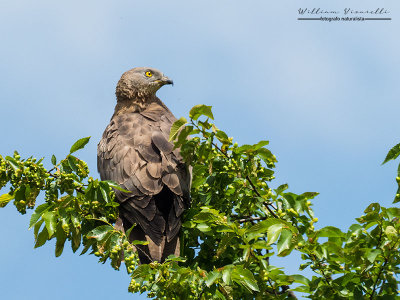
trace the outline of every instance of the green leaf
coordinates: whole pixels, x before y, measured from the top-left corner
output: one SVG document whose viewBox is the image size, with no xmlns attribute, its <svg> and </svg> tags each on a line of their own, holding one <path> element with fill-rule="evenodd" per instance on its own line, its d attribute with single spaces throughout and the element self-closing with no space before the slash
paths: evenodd
<svg viewBox="0 0 400 300">
<path fill-rule="evenodd" d="M 175 147 L 179 147 L 184 144 L 187 139 L 189 135 L 193 133 L 193 126 L 189 125 L 190 126 L 185 126 L 179 133 L 177 137 L 177 141 L 175 143 Z"/>
<path fill-rule="evenodd" d="M 327 226 L 317 231 L 316 234 L 317 237 L 336 237 L 343 238 L 345 237 L 345 233 L 344 233 L 338 228 L 331 226 Z"/>
<path fill-rule="evenodd" d="M 181 118 L 177 120 L 172 124 L 169 137 L 169 141 L 170 141 L 174 140 L 176 136 L 182 127 L 186 125 L 187 123 L 187 122 L 186 118 L 182 117 Z"/>
<path fill-rule="evenodd" d="M 53 211 L 46 211 L 42 216 L 45 222 L 45 223 L 49 237 L 52 237 L 56 229 L 56 217 Z"/>
<path fill-rule="evenodd" d="M 276 194 L 278 195 L 282 193 L 284 191 L 289 188 L 288 184 L 284 184 L 280 185 L 277 189 L 275 189 Z"/>
<path fill-rule="evenodd" d="M 282 255 L 284 251 L 290 249 L 292 245 L 291 244 L 293 234 L 291 231 L 287 230 L 282 230 L 280 237 L 277 244 L 278 255 L 279 257 L 281 253 Z"/>
<path fill-rule="evenodd" d="M 271 151 L 265 148 L 262 148 L 256 151 L 258 155 L 266 164 L 271 163 L 277 162 L 276 156 L 272 154 Z"/>
<path fill-rule="evenodd" d="M 125 233 L 126 237 L 129 239 L 131 233 L 133 229 L 136 225 L 135 222 Z"/>
<path fill-rule="evenodd" d="M 207 277 L 205 279 L 205 283 L 209 288 L 217 279 L 222 277 L 222 274 L 220 272 L 216 271 L 211 271 L 213 272 L 208 273 Z"/>
<path fill-rule="evenodd" d="M 252 248 L 255 249 L 269 249 L 267 250 L 271 249 L 271 247 L 267 241 L 263 240 L 258 240 L 256 243 L 252 244 Z"/>
<path fill-rule="evenodd" d="M 243 285 L 251 291 L 259 291 L 259 288 L 255 279 L 251 271 L 240 266 L 237 266 L 232 273 L 232 280 Z"/>
<path fill-rule="evenodd" d="M 51 162 L 54 166 L 55 165 L 57 164 L 57 160 L 54 154 L 53 154 L 51 158 Z"/>
<path fill-rule="evenodd" d="M 382 164 L 382 165 L 389 161 L 389 160 L 393 160 L 397 158 L 400 154 L 400 143 L 396 145 L 391 149 L 390 149 L 385 159 Z"/>
<path fill-rule="evenodd" d="M 224 131 L 218 130 L 215 135 L 218 140 L 223 144 L 229 144 L 230 142 L 228 135 L 224 132 Z"/>
<path fill-rule="evenodd" d="M 109 192 L 110 194 L 110 189 L 109 184 L 108 184 L 104 182 L 99 182 L 100 191 L 106 203 L 109 203 L 110 201 Z"/>
<path fill-rule="evenodd" d="M 279 245 L 280 253 L 287 255 L 284 251 L 290 248 L 287 243 L 291 242 L 286 240 L 286 238 L 289 238 L 287 231 L 291 232 L 290 238 L 292 238 L 292 235 L 298 233 L 297 229 L 288 222 L 284 220 L 279 219 L 271 218 L 258 223 L 249 228 L 245 233 L 262 233 L 267 234 L 268 241 L 268 245 L 275 243 L 278 239 L 284 230 L 285 234 L 279 241 L 280 245 Z"/>
<path fill-rule="evenodd" d="M 381 252 L 381 250 L 379 249 L 368 249 L 366 253 L 366 258 L 372 263 L 374 262 L 376 258 Z"/>
<path fill-rule="evenodd" d="M 78 255 L 82 255 L 86 253 L 90 248 L 90 247 L 96 243 L 95 239 L 87 239 L 86 241 L 85 239 L 84 248 L 80 254 Z"/>
<path fill-rule="evenodd" d="M 108 225 L 102 225 L 98 227 L 97 227 L 89 232 L 87 235 L 87 238 L 93 238 L 99 241 L 103 240 L 110 231 L 114 230 L 114 228 L 112 226 Z"/>
<path fill-rule="evenodd" d="M 148 245 L 149 243 L 148 241 L 134 240 L 131 242 L 131 244 L 136 245 Z"/>
<path fill-rule="evenodd" d="M 273 156 L 272 153 L 270 153 L 268 149 L 264 148 L 261 148 L 269 144 L 269 142 L 267 141 L 261 141 L 258 143 L 253 145 L 245 144 L 241 146 L 236 149 L 236 152 L 241 152 L 252 153 L 257 151 L 258 150 L 265 149 L 267 152 L 264 154 L 266 155 L 270 154 L 271 158 Z M 264 151 L 260 151 L 260 153 L 262 152 Z"/>
<path fill-rule="evenodd" d="M 170 255 L 169 255 L 165 261 L 166 262 L 172 261 L 181 262 L 186 262 L 187 259 L 182 257 L 176 256 L 172 254 Z"/>
<path fill-rule="evenodd" d="M 375 212 L 379 212 L 380 210 L 380 204 L 378 203 L 373 203 L 369 204 L 367 208 L 363 211 L 366 213 Z"/>
<path fill-rule="evenodd" d="M 6 156 L 5 158 L 6 160 L 14 170 L 14 171 L 18 169 L 19 169 L 19 164 L 17 160 L 9 156 Z"/>
<path fill-rule="evenodd" d="M 44 203 L 44 204 L 39 205 L 35 210 L 31 217 L 29 225 L 29 229 L 31 229 L 36 223 L 40 218 L 46 210 L 48 210 L 50 206 L 49 205 L 48 203 Z"/>
<path fill-rule="evenodd" d="M 189 117 L 194 120 L 196 120 L 202 115 L 204 115 L 208 117 L 213 120 L 214 120 L 214 117 L 212 113 L 212 106 L 208 106 L 203 104 L 199 105 L 197 105 L 192 108 L 189 113 Z"/>
<path fill-rule="evenodd" d="M 44 227 L 42 231 L 38 234 L 36 242 L 34 248 L 36 248 L 40 247 L 45 244 L 46 241 L 48 240 L 49 236 L 48 232 L 46 227 Z"/>
<path fill-rule="evenodd" d="M 71 231 L 72 234 L 71 247 L 74 253 L 75 253 L 78 248 L 80 247 L 81 241 L 81 233 L 79 229 L 75 228 L 74 227 Z"/>
<path fill-rule="evenodd" d="M 221 293 L 217 288 L 215 291 L 215 295 L 214 295 L 216 299 L 225 300 L 226 300 L 226 299 L 225 295 Z M 221 287 L 221 288 L 225 289 L 222 287 Z"/>
<path fill-rule="evenodd" d="M 31 189 L 29 185 L 25 185 L 25 199 L 29 199 L 30 197 Z"/>
<path fill-rule="evenodd" d="M 306 192 L 304 193 L 300 195 L 299 194 L 299 198 L 301 198 L 303 200 L 307 200 L 312 199 L 319 195 L 319 193 L 317 192 Z"/>
<path fill-rule="evenodd" d="M 106 182 L 109 186 L 125 193 L 130 193 L 132 192 L 124 189 L 119 185 L 113 181 L 109 180 L 104 180 L 99 183 L 104 182 Z"/>
<path fill-rule="evenodd" d="M 204 223 L 199 223 L 198 225 L 197 223 L 197 228 L 202 232 L 207 232 L 211 231 L 211 227 L 208 225 Z"/>
<path fill-rule="evenodd" d="M 394 218 L 396 217 L 399 218 L 400 216 L 400 208 L 395 207 L 391 207 L 386 210 L 386 212 L 390 221 Z"/>
<path fill-rule="evenodd" d="M 90 138 L 91 137 L 85 137 L 80 139 L 73 144 L 70 150 L 70 154 L 71 154 L 79 150 L 84 148 L 87 143 L 89 142 Z"/>
<path fill-rule="evenodd" d="M 232 265 L 229 265 L 225 266 L 222 272 L 222 278 L 224 282 L 226 285 L 230 285 L 231 283 L 231 277 L 233 269 L 234 269 Z"/>
<path fill-rule="evenodd" d="M 257 150 L 263 147 L 268 145 L 269 143 L 269 141 L 263 140 L 260 141 L 256 144 L 253 145 L 253 149 L 256 150 Z"/>
<path fill-rule="evenodd" d="M 292 291 L 304 293 L 308 294 L 306 293 L 310 294 L 310 290 L 308 286 L 299 286 L 295 288 L 291 288 L 290 290 Z M 361 299 L 363 298 L 358 298 Z M 357 297 L 356 299 L 358 299 Z"/>
<path fill-rule="evenodd" d="M 75 211 L 72 211 L 70 215 L 70 218 L 72 223 L 75 228 L 79 228 L 81 227 L 80 218 L 79 214 Z"/>
<path fill-rule="evenodd" d="M 283 225 L 281 224 L 274 224 L 270 226 L 267 231 L 268 243 L 270 245 L 276 242 L 278 239 L 283 229 Z"/>
<path fill-rule="evenodd" d="M 279 225 L 280 226 L 275 226 L 273 230 L 277 230 L 277 228 L 286 228 L 293 232 L 293 233 L 297 233 L 298 232 L 296 228 L 288 222 L 281 219 L 272 218 L 265 220 L 258 223 L 249 228 L 246 232 L 249 233 L 264 233 L 268 231 L 271 226 L 275 225 Z"/>
<path fill-rule="evenodd" d="M 58 257 L 62 254 L 67 236 L 62 227 L 61 223 L 58 223 L 56 233 L 56 239 L 55 256 Z"/>
<path fill-rule="evenodd" d="M 400 165 L 399 163 L 397 170 L 397 176 L 400 177 Z"/>
<path fill-rule="evenodd" d="M 242 152 L 249 152 L 247 151 L 253 152 L 253 151 L 252 147 L 254 146 L 247 144 L 245 144 L 241 146 L 236 149 L 235 151 L 239 153 Z"/>
<path fill-rule="evenodd" d="M 65 209 L 61 207 L 58 211 L 59 215 L 59 222 L 57 223 L 61 223 L 62 226 L 68 226 L 69 229 L 69 227 L 70 215 L 68 214 L 67 213 Z"/>
<path fill-rule="evenodd" d="M 112 248 L 116 246 L 116 245 L 120 245 L 122 240 L 122 237 L 120 233 L 121 232 L 113 231 L 111 234 L 109 239 L 107 243 L 107 247 Z"/>
<path fill-rule="evenodd" d="M 151 270 L 149 265 L 148 264 L 145 264 L 141 265 L 133 272 L 132 277 L 133 278 L 145 278 L 151 274 Z"/>
<path fill-rule="evenodd" d="M 34 226 L 34 235 L 35 241 L 37 240 L 39 231 L 44 221 L 42 218 L 41 220 L 37 222 Z"/>
<path fill-rule="evenodd" d="M 295 274 L 290 276 L 294 279 L 294 282 L 303 284 L 304 285 L 308 286 L 310 284 L 310 280 L 304 276 L 299 274 Z"/>
<path fill-rule="evenodd" d="M 4 207 L 13 199 L 14 199 L 15 196 L 14 195 L 6 194 L 2 194 L 4 195 L 0 196 L 0 207 Z"/>
<path fill-rule="evenodd" d="M 392 203 L 396 203 L 400 202 L 400 186 L 397 190 L 396 195 Z M 399 166 L 399 172 L 397 173 L 400 173 L 400 163 Z M 400 177 L 400 174 L 398 174 L 398 177 Z"/>
<path fill-rule="evenodd" d="M 71 169 L 75 172 L 79 171 L 78 170 L 78 169 L 76 165 L 78 159 L 74 156 L 70 155 L 67 156 L 68 163 Z"/>
</svg>

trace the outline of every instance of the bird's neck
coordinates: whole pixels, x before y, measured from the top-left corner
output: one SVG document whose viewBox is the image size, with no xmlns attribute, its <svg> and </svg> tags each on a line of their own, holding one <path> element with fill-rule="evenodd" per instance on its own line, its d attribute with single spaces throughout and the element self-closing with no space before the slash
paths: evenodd
<svg viewBox="0 0 400 300">
<path fill-rule="evenodd" d="M 113 117 L 120 114 L 136 112 L 140 112 L 146 109 L 147 106 L 154 102 L 158 100 L 158 98 L 154 95 L 134 95 L 136 96 L 132 98 L 124 97 L 117 97 L 117 104 L 116 104 Z"/>
</svg>

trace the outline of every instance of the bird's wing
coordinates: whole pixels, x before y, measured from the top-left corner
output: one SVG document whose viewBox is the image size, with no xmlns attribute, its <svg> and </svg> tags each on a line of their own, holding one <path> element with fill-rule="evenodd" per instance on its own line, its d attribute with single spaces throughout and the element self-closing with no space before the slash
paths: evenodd
<svg viewBox="0 0 400 300">
<path fill-rule="evenodd" d="M 181 224 L 180 218 L 185 208 L 189 203 L 190 174 L 183 162 L 178 149 L 174 149 L 173 144 L 168 141 L 170 128 L 175 119 L 171 112 L 161 103 L 152 103 L 147 109 L 140 113 L 127 113 L 114 116 L 110 123 L 107 127 L 98 146 L 98 170 L 102 180 L 114 180 L 123 188 L 132 192 L 128 194 L 116 190 L 117 200 L 121 203 L 120 208 L 122 218 L 132 224 L 138 223 L 146 234 L 157 244 L 161 243 L 162 237 L 166 235 L 168 241 L 174 238 L 179 231 Z"/>
</svg>

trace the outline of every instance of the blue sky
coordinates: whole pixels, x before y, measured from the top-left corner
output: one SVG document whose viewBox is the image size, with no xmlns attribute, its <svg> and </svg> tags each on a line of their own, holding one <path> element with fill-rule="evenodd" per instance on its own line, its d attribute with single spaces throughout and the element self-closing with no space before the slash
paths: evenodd
<svg viewBox="0 0 400 300">
<path fill-rule="evenodd" d="M 279 160 L 274 186 L 287 182 L 293 192 L 317 191 L 321 193 L 314 203 L 320 226 L 334 225 L 345 230 L 370 202 L 378 202 L 389 207 L 396 189 L 395 178 L 396 164 L 380 165 L 389 149 L 400 141 L 398 114 L 400 107 L 400 43 L 398 38 L 400 9 L 399 1 L 352 0 L 350 7 L 356 9 L 374 9 L 384 7 L 390 10 L 393 21 L 341 22 L 297 21 L 297 10 L 302 7 L 342 10 L 350 5 L 345 1 L 326 2 L 313 0 L 270 2 L 259 0 L 248 1 L 206 0 L 200 2 L 180 1 L 69 1 L 63 4 L 52 1 L 4 1 L 0 3 L 0 88 L 2 140 L 0 150 L 1 155 L 9 155 L 16 149 L 24 156 L 50 157 L 53 153 L 61 159 L 75 140 L 85 136 L 92 136 L 91 143 L 79 154 L 89 165 L 96 178 L 96 145 L 111 116 L 115 103 L 115 86 L 122 72 L 136 66 L 157 67 L 174 80 L 175 85 L 162 88 L 158 94 L 177 117 L 186 116 L 192 106 L 202 103 L 213 106 L 217 125 L 240 143 L 255 143 L 262 139 L 270 139 L 270 148 Z M 111 299 L 144 299 L 127 293 L 129 279 L 125 274 L 100 264 L 91 256 L 76 256 L 68 248 L 60 258 L 55 258 L 53 244 L 33 250 L 33 233 L 27 230 L 30 215 L 20 217 L 13 205 L 0 210 L 0 283 L 2 299 Z M 294 257 L 279 260 L 290 273 L 297 273 L 298 260 Z"/>
</svg>

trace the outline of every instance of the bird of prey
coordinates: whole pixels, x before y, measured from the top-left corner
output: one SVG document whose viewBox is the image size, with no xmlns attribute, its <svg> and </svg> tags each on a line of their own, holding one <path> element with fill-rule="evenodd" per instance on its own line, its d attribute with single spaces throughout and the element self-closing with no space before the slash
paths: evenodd
<svg viewBox="0 0 400 300">
<path fill-rule="evenodd" d="M 136 246 L 141 264 L 153 261 L 163 261 L 171 254 L 179 255 L 180 244 L 179 239 L 179 234 L 181 226 L 181 216 L 190 203 L 190 193 L 191 173 L 183 161 L 179 149 L 174 149 L 174 145 L 168 140 L 171 126 L 176 119 L 167 107 L 156 95 L 158 89 L 174 82 L 154 68 L 138 67 L 124 73 L 118 83 L 116 89 L 117 102 L 114 113 L 109 124 L 106 128 L 98 145 L 97 162 L 101 180 L 113 180 L 130 193 L 123 192 L 116 190 L 116 198 L 119 203 L 119 217 L 115 225 L 127 230 L 136 224 L 131 233 L 130 240 L 136 240 L 149 241 L 148 245 Z"/>
</svg>

